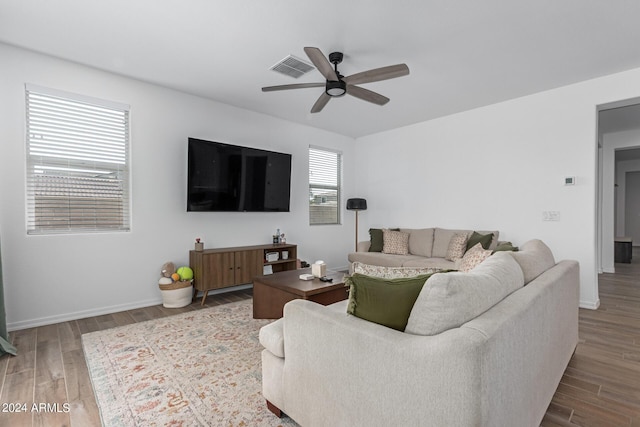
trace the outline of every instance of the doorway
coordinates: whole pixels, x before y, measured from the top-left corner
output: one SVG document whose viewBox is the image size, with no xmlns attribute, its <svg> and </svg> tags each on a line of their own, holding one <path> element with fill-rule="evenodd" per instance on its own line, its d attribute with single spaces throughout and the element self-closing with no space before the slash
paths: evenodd
<svg viewBox="0 0 640 427">
<path fill-rule="evenodd" d="M 625 173 L 625 201 L 624 214 L 625 218 L 624 229 L 624 235 L 631 238 L 632 242 L 636 242 L 636 247 L 640 241 L 640 171 L 634 171 Z"/>
<path fill-rule="evenodd" d="M 598 106 L 598 128 L 597 135 L 598 149 L 597 175 L 598 179 L 597 190 L 596 229 L 597 262 L 598 272 L 615 273 L 614 252 L 614 237 L 627 235 L 626 212 L 626 177 L 627 173 L 640 172 L 640 99 L 637 98 L 604 105 Z M 635 245 L 640 245 L 640 233 L 633 241 Z M 629 215 L 638 215 L 639 209 Z"/>
</svg>

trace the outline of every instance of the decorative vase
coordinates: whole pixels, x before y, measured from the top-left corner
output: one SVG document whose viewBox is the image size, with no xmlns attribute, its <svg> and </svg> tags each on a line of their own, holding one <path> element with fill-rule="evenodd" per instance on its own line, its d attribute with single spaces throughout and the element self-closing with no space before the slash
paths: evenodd
<svg viewBox="0 0 640 427">
<path fill-rule="evenodd" d="M 195 245 L 195 251 L 203 251 L 204 242 L 196 242 Z"/>
</svg>

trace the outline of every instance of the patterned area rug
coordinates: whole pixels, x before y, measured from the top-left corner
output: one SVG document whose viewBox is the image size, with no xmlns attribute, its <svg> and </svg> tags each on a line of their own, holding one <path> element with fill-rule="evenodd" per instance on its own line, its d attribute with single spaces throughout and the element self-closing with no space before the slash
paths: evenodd
<svg viewBox="0 0 640 427">
<path fill-rule="evenodd" d="M 252 319 L 252 300 L 246 300 L 164 318 L 82 335 L 84 351 L 102 420 L 104 426 L 264 426 L 297 425 L 288 418 L 279 419 L 266 409 L 266 405 L 261 393 L 261 368 L 260 353 L 262 348 L 258 340 L 258 329 L 270 321 Z"/>
</svg>

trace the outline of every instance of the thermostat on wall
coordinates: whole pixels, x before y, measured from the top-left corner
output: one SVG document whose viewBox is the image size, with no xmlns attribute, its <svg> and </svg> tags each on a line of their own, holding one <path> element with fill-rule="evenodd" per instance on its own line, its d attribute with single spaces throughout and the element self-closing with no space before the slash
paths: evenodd
<svg viewBox="0 0 640 427">
<path fill-rule="evenodd" d="M 569 176 L 564 178 L 564 185 L 575 185 L 575 182 L 576 180 L 574 176 Z"/>
</svg>

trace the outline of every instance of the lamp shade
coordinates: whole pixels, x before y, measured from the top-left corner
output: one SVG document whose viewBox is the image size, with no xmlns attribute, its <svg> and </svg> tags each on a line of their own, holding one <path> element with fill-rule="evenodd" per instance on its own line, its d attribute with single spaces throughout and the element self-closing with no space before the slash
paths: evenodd
<svg viewBox="0 0 640 427">
<path fill-rule="evenodd" d="M 367 204 L 366 199 L 360 198 L 351 198 L 347 200 L 346 210 L 353 210 L 357 211 L 362 210 L 366 210 L 367 208 Z"/>
</svg>

